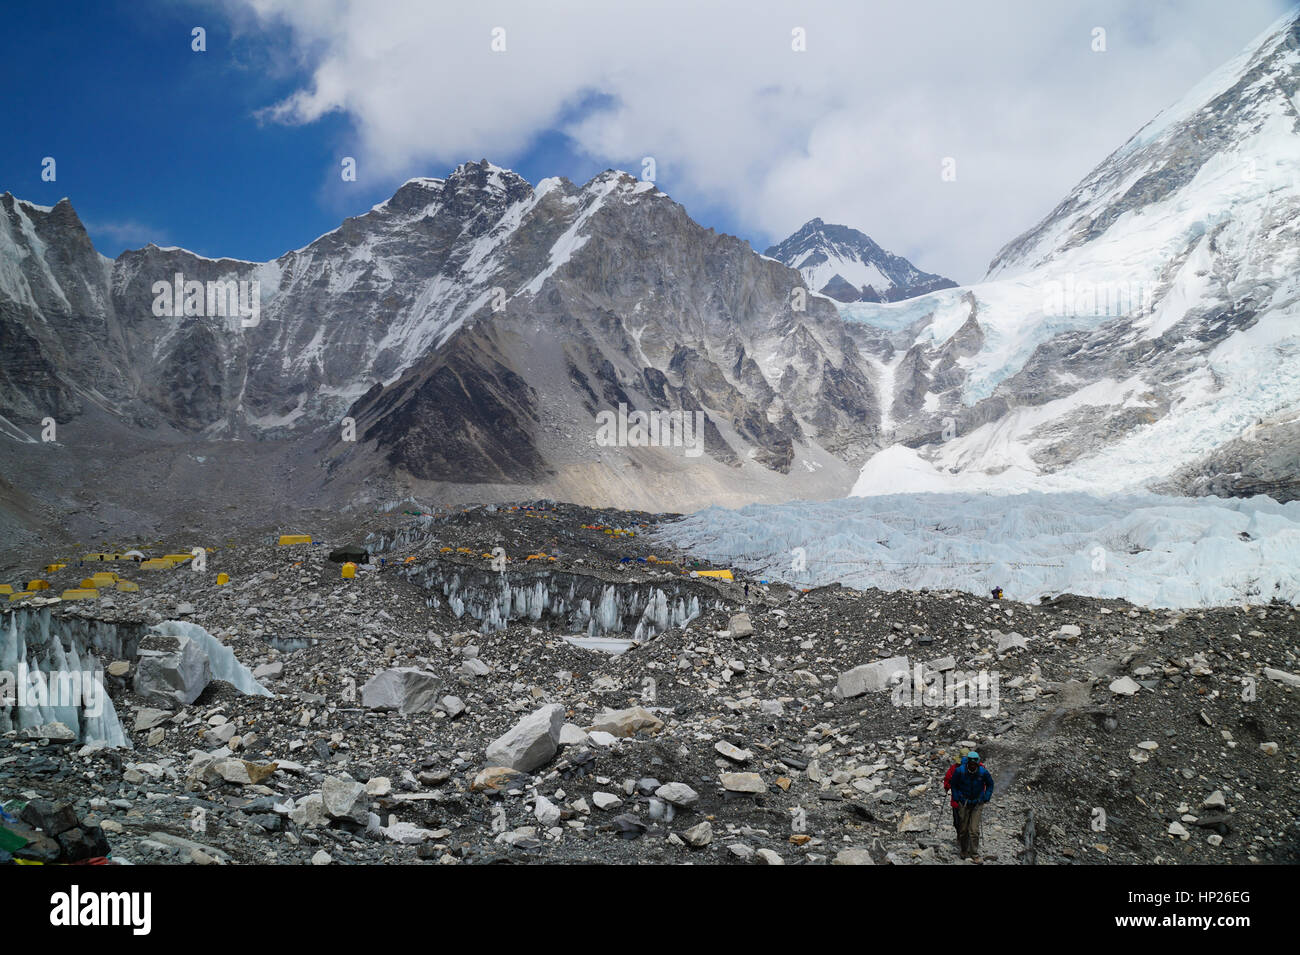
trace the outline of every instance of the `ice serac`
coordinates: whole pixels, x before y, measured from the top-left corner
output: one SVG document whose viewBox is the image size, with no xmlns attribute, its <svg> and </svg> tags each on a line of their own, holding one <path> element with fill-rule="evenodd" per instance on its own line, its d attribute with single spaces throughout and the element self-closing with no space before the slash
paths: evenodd
<svg viewBox="0 0 1300 955">
<path fill-rule="evenodd" d="M 827 502 L 792 502 L 782 505 L 753 505 L 734 511 L 714 507 L 664 526 L 655 537 L 666 543 L 760 575 L 808 588 L 838 581 L 853 587 L 889 590 L 959 590 L 984 595 L 1000 585 L 1010 599 L 1026 602 L 1064 592 L 1103 598 L 1119 598 L 1150 607 L 1184 607 L 1300 601 L 1300 500 L 1281 504 L 1262 496 L 1249 499 L 1179 498 L 1147 494 L 1116 496 L 1035 492 L 1015 495 L 948 493 L 874 496 Z M 802 549 L 802 569 L 792 570 L 791 552 Z"/>
<path fill-rule="evenodd" d="M 143 628 L 75 618 L 53 618 L 48 609 L 34 610 L 20 609 L 7 612 L 7 620 L 0 621 L 0 672 L 12 675 L 15 694 L 22 694 L 11 701 L 0 701 L 0 733 L 33 729 L 58 721 L 69 727 L 81 743 L 101 743 L 111 747 L 132 748 L 103 684 L 100 656 L 116 659 L 135 653 Z"/>
<path fill-rule="evenodd" d="M 212 679 L 226 682 L 245 695 L 269 696 L 273 695 L 253 677 L 251 671 L 236 659 L 233 650 L 218 640 L 202 627 L 191 622 L 172 620 L 162 622 L 150 628 L 155 633 L 166 636 L 185 637 L 195 642 L 209 660 Z"/>
<path fill-rule="evenodd" d="M 1300 197 L 1300 13 L 1292 12 L 1270 27 L 1243 52 L 1151 121 L 1084 178 L 1042 221 L 1001 249 L 982 283 L 891 304 L 843 303 L 841 313 L 858 327 L 858 345 L 874 363 L 887 450 L 868 460 L 854 493 L 888 494 L 898 490 L 898 467 L 925 490 L 1154 490 L 1180 494 L 1242 496 L 1263 493 L 1282 501 L 1300 498 Z"/>
<path fill-rule="evenodd" d="M 502 630 L 513 621 L 555 620 L 571 632 L 584 630 L 590 638 L 632 629 L 634 640 L 647 640 L 673 628 L 685 627 L 701 613 L 699 598 L 686 583 L 675 581 L 652 584 L 612 584 L 598 577 L 566 572 L 520 572 L 502 573 L 434 561 L 427 564 L 409 564 L 400 572 L 430 590 L 441 592 L 454 616 L 474 619 L 487 633 Z"/>
<path fill-rule="evenodd" d="M 212 671 L 208 655 L 198 642 L 186 636 L 158 634 L 147 638 L 142 643 L 136 664 L 133 686 L 136 693 L 149 705 L 169 707 L 188 706 L 200 696 L 211 680 Z"/>
</svg>

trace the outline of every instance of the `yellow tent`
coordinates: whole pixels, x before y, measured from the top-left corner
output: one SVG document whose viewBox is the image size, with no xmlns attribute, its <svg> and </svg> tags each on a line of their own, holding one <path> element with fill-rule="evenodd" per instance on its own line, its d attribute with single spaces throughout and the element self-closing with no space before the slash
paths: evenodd
<svg viewBox="0 0 1300 955">
<path fill-rule="evenodd" d="M 61 597 L 65 600 L 88 599 L 98 598 L 99 594 L 98 590 L 93 588 L 75 588 L 62 591 Z"/>
<path fill-rule="evenodd" d="M 694 572 L 699 576 L 719 579 L 734 580 L 731 570 L 702 570 Z"/>
<path fill-rule="evenodd" d="M 287 546 L 299 544 L 309 544 L 313 542 L 311 535 L 297 534 L 288 534 L 279 536 L 278 546 Z"/>
</svg>

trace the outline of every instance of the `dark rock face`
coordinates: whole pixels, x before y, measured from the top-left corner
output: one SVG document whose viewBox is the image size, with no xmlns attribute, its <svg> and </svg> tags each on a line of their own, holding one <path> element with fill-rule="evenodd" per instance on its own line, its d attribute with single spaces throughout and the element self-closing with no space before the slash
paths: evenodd
<svg viewBox="0 0 1300 955">
<path fill-rule="evenodd" d="M 1288 420 L 1260 421 L 1243 436 L 1225 444 L 1206 457 L 1174 474 L 1164 489 L 1171 493 L 1233 497 L 1248 497 L 1261 493 L 1281 502 L 1300 500 L 1300 419 L 1292 417 Z"/>
<path fill-rule="evenodd" d="M 456 338 L 447 349 L 411 369 L 392 387 L 368 394 L 348 411 L 364 430 L 364 439 L 386 449 L 388 463 L 424 480 L 513 483 L 541 478 L 547 471 L 533 437 L 539 417 L 534 390 L 492 355 L 489 347 L 477 348 L 473 332 Z"/>
<path fill-rule="evenodd" d="M 411 179 L 388 201 L 271 264 L 215 260 L 152 245 L 108 261 L 97 255 L 69 203 L 47 210 L 4 196 L 3 249 L 22 262 L 23 282 L 0 287 L 0 339 L 12 359 L 0 373 L 0 413 L 31 428 L 48 414 L 60 422 L 80 414 L 88 397 L 132 426 L 202 439 L 297 438 L 318 443 L 351 416 L 369 460 L 424 481 L 510 483 L 540 481 L 586 453 L 597 414 L 618 409 L 704 414 L 704 453 L 718 463 L 787 473 L 803 447 L 860 457 L 875 441 L 879 411 L 866 368 L 837 312 L 825 300 L 796 301 L 799 274 L 754 254 L 742 240 L 704 229 L 652 185 L 610 170 L 581 188 L 560 178 L 536 186 L 485 161 L 462 165 L 446 179 Z M 355 445 L 326 438 L 331 469 L 352 458 Z M 188 283 L 199 283 L 192 310 Z"/>
</svg>

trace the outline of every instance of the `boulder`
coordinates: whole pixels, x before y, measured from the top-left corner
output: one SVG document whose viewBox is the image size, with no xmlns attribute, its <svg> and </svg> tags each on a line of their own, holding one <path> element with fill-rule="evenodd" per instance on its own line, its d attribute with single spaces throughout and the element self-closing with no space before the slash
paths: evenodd
<svg viewBox="0 0 1300 955">
<path fill-rule="evenodd" d="M 466 707 L 464 703 L 459 697 L 452 695 L 445 695 L 439 699 L 438 706 L 449 718 L 454 719 L 462 714 L 466 711 Z"/>
<path fill-rule="evenodd" d="M 191 764 L 191 775 L 197 768 L 205 780 L 212 781 L 218 779 L 238 785 L 256 785 L 270 777 L 278 767 L 276 763 L 260 764 L 232 757 L 219 757 L 203 765 L 200 757 L 198 766 Z"/>
<path fill-rule="evenodd" d="M 434 831 L 419 827 L 409 822 L 400 821 L 388 826 L 380 827 L 379 831 L 389 840 L 399 844 L 408 845 L 418 845 L 434 839 Z"/>
<path fill-rule="evenodd" d="M 74 863 L 94 858 L 102 858 L 108 856 L 110 847 L 102 830 L 97 826 L 79 826 L 68 830 L 58 835 L 57 840 L 62 850 L 62 861 Z"/>
<path fill-rule="evenodd" d="M 1110 691 L 1119 695 L 1128 696 L 1132 696 L 1139 692 L 1140 688 L 1139 684 L 1131 678 L 1126 675 L 1115 680 L 1109 684 Z"/>
<path fill-rule="evenodd" d="M 587 732 L 605 732 L 617 737 L 631 737 L 642 731 L 653 734 L 663 729 L 665 723 L 640 705 L 623 710 L 607 711 L 599 716 L 594 724 L 586 728 Z"/>
<path fill-rule="evenodd" d="M 869 851 L 861 848 L 849 848 L 839 851 L 833 860 L 832 865 L 874 865 L 874 861 Z"/>
<path fill-rule="evenodd" d="M 21 820 L 34 828 L 44 831 L 47 835 L 55 837 L 78 826 L 79 822 L 72 805 L 68 802 L 56 804 L 40 798 L 29 801 L 18 816 Z"/>
<path fill-rule="evenodd" d="M 464 661 L 455 671 L 458 675 L 474 677 L 485 676 L 491 673 L 491 667 L 486 663 L 476 657 L 473 657 Z"/>
<path fill-rule="evenodd" d="M 256 785 L 261 783 L 272 775 L 280 768 L 279 763 L 275 762 L 267 763 L 260 763 L 244 760 L 245 770 L 248 774 L 252 784 Z"/>
<path fill-rule="evenodd" d="M 747 749 L 742 749 L 725 740 L 715 743 L 714 750 L 724 757 L 736 763 L 744 763 L 751 759 L 753 755 L 751 751 Z"/>
<path fill-rule="evenodd" d="M 77 734 L 66 724 L 60 721 L 53 721 L 36 727 L 30 727 L 21 731 L 19 735 L 22 739 L 48 740 L 54 742 L 76 742 Z"/>
<path fill-rule="evenodd" d="M 534 813 L 539 823 L 548 828 L 553 827 L 561 821 L 562 813 L 559 807 L 539 793 L 535 804 Z"/>
<path fill-rule="evenodd" d="M 565 715 L 564 707 L 559 704 L 548 704 L 522 719 L 510 730 L 487 747 L 486 754 L 490 764 L 530 773 L 544 765 L 556 755 Z"/>
<path fill-rule="evenodd" d="M 902 820 L 898 823 L 897 832 L 904 833 L 927 832 L 932 829 L 930 813 L 919 813 L 915 815 L 905 811 Z"/>
<path fill-rule="evenodd" d="M 588 740 L 588 734 L 575 724 L 566 723 L 562 726 L 559 742 L 563 745 L 580 745 L 585 744 Z"/>
<path fill-rule="evenodd" d="M 1300 687 L 1300 676 L 1288 672 L 1273 668 L 1265 667 L 1263 671 L 1266 678 L 1293 687 Z"/>
<path fill-rule="evenodd" d="M 899 674 L 905 680 L 910 672 L 910 662 L 907 656 L 897 656 L 856 667 L 839 675 L 836 691 L 843 698 L 852 698 L 870 692 L 876 692 L 888 689 L 892 680 L 896 680 Z"/>
<path fill-rule="evenodd" d="M 719 773 L 719 779 L 724 789 L 733 792 L 758 794 L 765 793 L 768 788 L 758 773 L 741 773 Z"/>
<path fill-rule="evenodd" d="M 489 766 L 478 772 L 471 783 L 471 791 L 482 792 L 490 790 L 500 792 L 522 788 L 527 784 L 527 776 L 510 767 L 498 766 Z"/>
<path fill-rule="evenodd" d="M 698 793 L 688 785 L 678 782 L 670 782 L 659 787 L 654 791 L 657 797 L 676 806 L 683 807 L 690 806 L 698 800 Z"/>
<path fill-rule="evenodd" d="M 612 828 L 624 839 L 636 839 L 648 829 L 647 825 L 635 814 L 625 813 L 613 817 L 610 822 Z"/>
<path fill-rule="evenodd" d="M 382 670 L 365 683 L 361 690 L 363 707 L 374 710 L 395 710 L 404 715 L 432 712 L 438 705 L 440 682 L 434 674 L 412 667 L 399 667 Z"/>
<path fill-rule="evenodd" d="M 713 835 L 711 823 L 706 820 L 682 832 L 680 837 L 689 845 L 696 848 L 705 847 L 711 843 Z"/>
<path fill-rule="evenodd" d="M 207 745 L 216 745 L 227 744 L 233 738 L 237 731 L 236 725 L 232 723 L 226 723 L 207 729 L 203 735 L 204 740 Z"/>
<path fill-rule="evenodd" d="M 324 807 L 323 799 L 321 793 L 311 793 L 296 802 L 289 814 L 290 820 L 296 825 L 302 828 L 313 828 L 327 825 L 328 819 Z"/>
<path fill-rule="evenodd" d="M 754 628 L 749 614 L 745 613 L 739 613 L 730 617 L 727 628 L 733 638 L 744 638 L 750 636 L 754 633 Z"/>
<path fill-rule="evenodd" d="M 136 693 L 148 704 L 165 707 L 185 706 L 194 702 L 207 686 L 212 676 L 209 657 L 200 645 L 189 637 L 177 635 L 151 635 L 141 642 L 133 682 Z"/>
<path fill-rule="evenodd" d="M 366 792 L 365 786 L 354 780 L 345 777 L 327 776 L 321 785 L 321 796 L 325 813 L 330 817 L 336 819 L 357 819 L 364 822 L 366 806 L 364 799 Z"/>
<path fill-rule="evenodd" d="M 141 731 L 153 728 L 171 716 L 170 711 L 152 708 L 141 708 L 136 711 L 135 717 L 134 730 Z"/>
<path fill-rule="evenodd" d="M 1028 642 L 1027 638 L 1020 634 L 1015 632 L 1008 634 L 1004 634 L 995 631 L 997 638 L 997 652 L 1002 653 L 1015 649 L 1022 649 L 1028 647 Z"/>
</svg>

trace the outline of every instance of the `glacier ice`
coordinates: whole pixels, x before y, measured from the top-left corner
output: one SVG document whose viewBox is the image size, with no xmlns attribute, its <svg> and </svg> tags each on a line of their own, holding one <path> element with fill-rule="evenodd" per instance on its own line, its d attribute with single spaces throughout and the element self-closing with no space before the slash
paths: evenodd
<svg viewBox="0 0 1300 955">
<path fill-rule="evenodd" d="M 148 629 L 137 623 L 118 623 L 52 615 L 48 608 L 33 610 L 24 608 L 11 611 L 0 629 L 0 672 L 6 685 L 5 699 L 0 700 L 0 732 L 35 728 L 54 721 L 64 722 L 82 743 L 98 742 L 114 747 L 132 748 L 102 681 L 102 660 L 134 660 L 140 643 L 150 630 L 162 634 L 187 636 L 195 640 L 210 657 L 213 678 L 228 682 L 247 695 L 271 695 L 234 656 L 233 652 L 196 624 L 171 620 Z M 23 699 L 9 699 L 9 689 L 23 691 Z"/>
<path fill-rule="evenodd" d="M 56 720 L 67 724 L 81 742 L 101 742 L 112 747 L 132 748 L 102 681 L 98 653 L 115 659 L 134 654 L 143 630 L 133 624 L 118 625 L 75 618 L 55 618 L 44 608 L 40 610 L 19 609 L 9 612 L 7 624 L 0 625 L 0 672 L 6 676 L 6 698 L 0 701 L 0 732 L 35 728 Z"/>
<path fill-rule="evenodd" d="M 838 581 L 861 589 L 954 589 L 983 594 L 1000 585 L 1010 598 L 1032 603 L 1044 594 L 1070 592 L 1155 607 L 1185 607 L 1300 600 L 1300 502 L 1281 504 L 1262 496 L 1247 499 L 1181 498 L 1149 494 L 1115 495 L 1036 492 L 1010 495 L 970 493 L 899 494 L 826 501 L 751 505 L 735 511 L 713 506 L 660 529 L 655 538 L 701 557 L 805 588 Z"/>
<path fill-rule="evenodd" d="M 187 621 L 168 620 L 160 623 L 150 628 L 153 632 L 168 636 L 183 636 L 194 640 L 209 657 L 212 679 L 227 682 L 246 695 L 269 696 L 273 695 L 253 677 L 251 671 L 238 661 L 231 649 L 219 641 L 201 626 Z"/>
<path fill-rule="evenodd" d="M 405 566 L 401 572 L 431 591 L 440 591 L 457 619 L 467 616 L 489 633 L 502 629 L 515 620 L 539 621 L 545 616 L 559 619 L 572 631 L 585 631 L 590 638 L 632 629 L 634 639 L 645 640 L 674 627 L 684 627 L 701 614 L 699 599 L 678 581 L 611 583 L 597 577 L 556 571 L 533 574 L 495 572 L 436 562 Z"/>
</svg>

